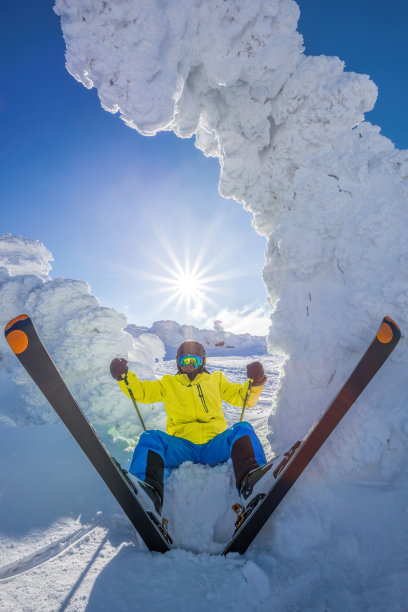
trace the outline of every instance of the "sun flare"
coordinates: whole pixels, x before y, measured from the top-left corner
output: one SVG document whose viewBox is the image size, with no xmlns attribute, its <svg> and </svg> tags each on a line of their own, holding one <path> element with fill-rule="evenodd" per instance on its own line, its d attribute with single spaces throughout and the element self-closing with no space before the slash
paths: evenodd
<svg viewBox="0 0 408 612">
<path fill-rule="evenodd" d="M 224 305 L 226 287 L 225 283 L 244 275 L 240 269 L 220 270 L 221 257 L 220 250 L 209 252 L 208 245 L 206 241 L 197 248 L 189 249 L 185 244 L 184 257 L 180 258 L 179 254 L 176 254 L 174 246 L 166 234 L 155 227 L 157 241 L 161 246 L 164 253 L 160 253 L 156 250 L 151 257 L 157 271 L 137 272 L 138 277 L 142 277 L 152 283 L 152 295 L 162 295 L 156 299 L 157 307 L 161 310 L 173 304 L 176 308 L 184 311 L 183 316 L 186 321 L 198 323 L 207 319 L 215 312 L 221 310 Z M 215 298 L 216 294 L 220 296 L 219 300 Z"/>
<path fill-rule="evenodd" d="M 204 287 L 199 277 L 193 274 L 183 272 L 174 279 L 174 288 L 179 294 L 182 299 L 190 299 L 199 298 L 200 293 Z"/>
<path fill-rule="evenodd" d="M 166 279 L 163 279 L 166 291 L 171 292 L 168 301 L 176 301 L 180 307 L 183 303 L 186 307 L 188 312 L 194 311 L 198 312 L 202 312 L 206 303 L 211 302 L 208 293 L 214 290 L 211 286 L 210 279 L 204 275 L 204 271 L 198 269 L 198 265 L 194 265 L 191 270 L 188 263 L 183 266 L 178 262 L 174 269 L 167 268 L 168 275 Z"/>
<path fill-rule="evenodd" d="M 196 319 L 205 318 L 207 311 L 218 310 L 220 306 L 214 302 L 211 295 L 220 291 L 220 283 L 225 276 L 221 274 L 210 274 L 216 266 L 216 261 L 203 263 L 204 256 L 199 253 L 193 261 L 190 253 L 186 252 L 184 260 L 180 260 L 170 246 L 166 244 L 168 258 L 166 264 L 162 259 L 160 265 L 165 273 L 154 277 L 157 283 L 157 291 L 166 295 L 165 300 L 161 305 L 176 303 L 177 307 L 184 309 L 188 317 Z"/>
</svg>

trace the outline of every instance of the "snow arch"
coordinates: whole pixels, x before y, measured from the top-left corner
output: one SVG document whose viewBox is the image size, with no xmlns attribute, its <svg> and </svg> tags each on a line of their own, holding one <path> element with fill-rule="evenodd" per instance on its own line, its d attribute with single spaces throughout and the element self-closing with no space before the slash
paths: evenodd
<svg viewBox="0 0 408 612">
<path fill-rule="evenodd" d="M 154 0 L 76 1 L 56 0 L 55 10 L 60 17 L 67 48 L 67 70 L 87 88 L 96 87 L 104 109 L 117 114 L 131 127 L 148 136 L 162 130 L 172 130 L 180 137 L 196 136 L 196 145 L 207 156 L 218 156 L 221 166 L 220 193 L 238 201 L 253 213 L 255 230 L 268 238 L 267 262 L 263 272 L 272 311 L 269 339 L 270 350 L 287 356 L 273 421 L 282 449 L 300 436 L 333 395 L 367 345 L 383 315 L 394 317 L 404 331 L 408 322 L 408 242 L 406 237 L 408 156 L 380 134 L 380 129 L 363 120 L 376 101 L 377 89 L 367 76 L 344 71 L 344 63 L 335 57 L 303 55 L 303 39 L 296 29 L 300 10 L 293 0 Z M 382 390 L 386 374 L 369 390 L 354 423 L 357 429 L 369 410 L 371 423 L 378 421 L 381 434 L 374 446 L 361 439 L 349 467 L 384 459 L 392 428 L 403 436 L 404 411 L 395 389 L 406 387 L 407 348 L 404 340 L 394 358 L 394 389 Z"/>
</svg>

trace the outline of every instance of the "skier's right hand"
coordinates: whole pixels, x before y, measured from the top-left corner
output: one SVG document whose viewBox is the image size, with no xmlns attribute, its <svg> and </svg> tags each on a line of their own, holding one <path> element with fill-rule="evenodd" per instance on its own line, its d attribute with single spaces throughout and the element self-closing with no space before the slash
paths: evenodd
<svg viewBox="0 0 408 612">
<path fill-rule="evenodd" d="M 128 373 L 128 369 L 127 360 L 123 358 L 116 358 L 111 361 L 110 367 L 111 376 L 117 380 L 122 380 L 124 376 Z"/>
<path fill-rule="evenodd" d="M 247 377 L 252 380 L 252 386 L 262 386 L 266 382 L 267 378 L 265 375 L 264 368 L 260 362 L 253 362 L 247 365 Z"/>
</svg>

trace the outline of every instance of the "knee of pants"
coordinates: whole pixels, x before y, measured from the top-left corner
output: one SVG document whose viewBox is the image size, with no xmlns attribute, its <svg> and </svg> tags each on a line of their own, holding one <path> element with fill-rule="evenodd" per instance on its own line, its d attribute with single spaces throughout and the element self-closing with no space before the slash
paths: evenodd
<svg viewBox="0 0 408 612">
<path fill-rule="evenodd" d="M 261 443 L 252 425 L 249 422 L 244 421 L 237 423 L 232 427 L 233 431 L 232 442 L 231 440 L 232 445 L 238 440 L 244 436 L 248 436 L 251 442 L 256 460 L 259 465 L 266 463 L 266 457 Z"/>
<path fill-rule="evenodd" d="M 242 421 L 237 423 L 232 426 L 233 439 L 235 440 L 243 436 L 248 434 L 251 435 L 256 435 L 253 427 L 249 422 L 245 421 Z"/>
<path fill-rule="evenodd" d="M 141 435 L 138 443 L 136 448 L 146 448 L 154 451 L 163 456 L 164 452 L 163 433 L 159 430 L 145 430 Z"/>
<path fill-rule="evenodd" d="M 129 469 L 129 472 L 142 480 L 146 479 L 148 469 L 152 464 L 160 465 L 160 471 L 162 471 L 162 467 L 164 467 L 164 448 L 160 430 L 145 430 L 142 434 L 136 447 L 134 450 L 133 455 Z M 159 491 L 159 487 L 156 482 L 156 487 Z M 155 479 L 159 481 L 163 477 Z M 150 461 L 148 460 L 150 456 Z"/>
</svg>

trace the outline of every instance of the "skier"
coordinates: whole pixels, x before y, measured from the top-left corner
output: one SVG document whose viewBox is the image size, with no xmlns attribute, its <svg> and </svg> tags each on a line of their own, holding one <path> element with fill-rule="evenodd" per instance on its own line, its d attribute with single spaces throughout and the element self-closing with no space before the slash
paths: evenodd
<svg viewBox="0 0 408 612">
<path fill-rule="evenodd" d="M 159 430 L 147 430 L 143 432 L 135 449 L 129 471 L 130 478 L 143 492 L 140 497 L 145 509 L 151 512 L 159 519 L 163 502 L 164 482 L 164 469 L 177 467 L 187 460 L 212 466 L 226 461 L 231 457 L 238 491 L 248 500 L 248 492 L 255 493 L 254 486 L 264 474 L 261 466 L 267 463 L 262 446 L 253 428 L 248 422 L 242 421 L 228 428 L 222 410 L 222 400 L 241 408 L 246 400 L 246 407 L 253 407 L 258 401 L 266 378 L 261 362 L 253 362 L 247 366 L 248 381 L 243 384 L 229 382 L 221 371 L 209 373 L 206 368 L 206 354 L 202 343 L 190 340 L 181 344 L 177 351 L 177 375 L 167 375 L 156 381 L 140 381 L 134 373 L 128 371 L 127 361 L 122 358 L 114 358 L 110 366 L 111 375 L 117 380 L 122 391 L 130 398 L 129 387 L 136 401 L 143 403 L 153 403 L 163 401 L 167 415 L 166 433 Z"/>
</svg>

